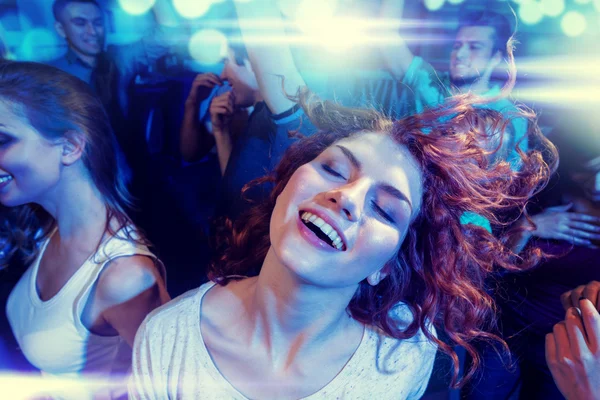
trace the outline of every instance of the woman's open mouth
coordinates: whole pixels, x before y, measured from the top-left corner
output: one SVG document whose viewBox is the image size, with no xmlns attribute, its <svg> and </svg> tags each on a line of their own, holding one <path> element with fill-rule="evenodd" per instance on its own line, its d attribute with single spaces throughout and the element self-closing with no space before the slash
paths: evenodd
<svg viewBox="0 0 600 400">
<path fill-rule="evenodd" d="M 0 175 L 0 189 L 6 186 L 14 179 L 12 176 L 13 175 Z"/>
<path fill-rule="evenodd" d="M 313 213 L 306 211 L 300 211 L 300 217 L 305 226 L 315 234 L 321 240 L 333 248 L 341 251 L 345 251 L 346 247 L 342 239 L 341 235 L 337 232 L 335 228 Z"/>
</svg>

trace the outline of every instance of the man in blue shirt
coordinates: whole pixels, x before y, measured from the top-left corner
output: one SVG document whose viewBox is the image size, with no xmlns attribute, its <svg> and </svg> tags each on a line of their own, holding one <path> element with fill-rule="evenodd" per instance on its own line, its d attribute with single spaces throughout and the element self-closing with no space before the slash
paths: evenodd
<svg viewBox="0 0 600 400">
<path fill-rule="evenodd" d="M 136 75 L 159 57 L 167 53 L 168 47 L 155 37 L 123 46 L 109 46 L 105 51 L 106 33 L 104 13 L 97 0 L 55 0 L 53 4 L 53 13 L 55 20 L 55 28 L 58 34 L 66 40 L 68 49 L 65 55 L 49 63 L 50 64 L 81 79 L 89 84 L 96 93 L 107 111 L 119 143 L 123 150 L 129 163 L 137 170 L 141 160 L 140 150 L 144 150 L 143 138 L 136 134 L 128 119 L 128 105 L 127 89 Z"/>
<path fill-rule="evenodd" d="M 126 88 L 137 73 L 168 52 L 168 47 L 155 37 L 130 44 L 121 46 L 110 46 L 105 50 L 106 33 L 104 15 L 102 9 L 96 0 L 56 0 L 53 4 L 53 12 L 55 20 L 55 28 L 58 34 L 65 39 L 68 45 L 68 49 L 65 55 L 51 62 L 50 64 L 75 76 L 90 84 L 97 93 L 109 113 L 118 111 L 115 106 L 125 115 L 127 114 L 127 103 Z M 160 36 L 161 28 L 157 32 Z"/>
<path fill-rule="evenodd" d="M 516 150 L 517 144 L 521 150 L 527 150 L 527 121 L 523 118 L 511 118 L 519 111 L 514 103 L 505 97 L 501 98 L 501 86 L 492 79 L 495 69 L 500 67 L 507 50 L 507 43 L 512 33 L 511 25 L 505 16 L 489 10 L 465 10 L 460 17 L 452 49 L 450 53 L 448 73 L 437 71 L 422 58 L 414 54 L 399 33 L 394 39 L 393 43 L 388 42 L 381 52 L 384 63 L 383 67 L 391 76 L 384 78 L 367 76 L 351 79 L 351 88 L 344 87 L 343 80 L 348 81 L 348 77 L 341 75 L 330 80 L 331 87 L 337 88 L 342 100 L 346 98 L 348 105 L 377 105 L 380 110 L 393 117 L 399 118 L 421 112 L 425 109 L 439 105 L 448 97 L 457 94 L 470 92 L 489 99 L 499 97 L 491 102 L 483 103 L 478 107 L 496 110 L 512 121 L 504 136 L 503 145 L 496 155 L 496 159 L 500 158 L 510 162 L 517 169 L 520 159 Z M 379 13 L 384 18 L 401 18 L 404 6 L 404 0 L 384 0 Z M 352 98 L 344 97 L 345 94 L 350 94 Z"/>
</svg>

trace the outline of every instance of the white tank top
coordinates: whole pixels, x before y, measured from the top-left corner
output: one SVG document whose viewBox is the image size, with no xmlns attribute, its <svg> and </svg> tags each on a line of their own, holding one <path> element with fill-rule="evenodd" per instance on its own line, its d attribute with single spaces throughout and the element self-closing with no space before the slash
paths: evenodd
<svg viewBox="0 0 600 400">
<path fill-rule="evenodd" d="M 6 308 L 8 319 L 16 339 L 24 355 L 33 365 L 41 370 L 47 388 L 52 387 L 51 393 L 45 393 L 55 399 L 116 399 L 126 394 L 126 381 L 131 365 L 132 350 L 121 336 L 100 336 L 89 331 L 80 320 L 91 291 L 101 272 L 108 262 L 122 256 L 143 255 L 153 258 L 164 280 L 165 276 L 164 266 L 146 247 L 129 240 L 124 236 L 124 228 L 115 235 L 111 237 L 100 246 L 98 251 L 88 258 L 56 295 L 47 301 L 41 301 L 36 286 L 36 279 L 41 259 L 49 242 L 49 238 L 43 243 L 38 256 L 21 278 L 10 294 Z M 87 379 L 81 379 L 83 374 Z"/>
</svg>

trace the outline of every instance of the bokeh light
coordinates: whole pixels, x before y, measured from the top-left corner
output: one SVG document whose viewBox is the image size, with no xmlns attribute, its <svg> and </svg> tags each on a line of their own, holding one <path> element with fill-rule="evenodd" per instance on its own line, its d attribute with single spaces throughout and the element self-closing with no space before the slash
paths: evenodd
<svg viewBox="0 0 600 400">
<path fill-rule="evenodd" d="M 140 15 L 145 13 L 149 11 L 155 4 L 157 0 L 119 0 L 118 2 L 121 8 L 128 13 L 134 15 Z"/>
<path fill-rule="evenodd" d="M 295 13 L 299 3 L 295 0 L 277 0 L 277 5 L 283 15 L 289 18 L 293 18 L 295 15 Z"/>
<path fill-rule="evenodd" d="M 455 5 L 463 3 L 466 0 L 448 0 L 448 3 L 451 4 Z"/>
<path fill-rule="evenodd" d="M 201 64 L 215 64 L 220 62 L 227 55 L 228 41 L 225 35 L 220 31 L 213 29 L 202 29 L 191 36 L 188 47 L 190 56 Z"/>
<path fill-rule="evenodd" d="M 296 8 L 293 12 L 296 25 L 301 29 L 303 33 L 300 39 L 302 42 L 312 44 L 319 44 L 334 52 L 343 52 L 354 46 L 367 40 L 364 30 L 365 23 L 358 18 L 335 17 L 339 0 L 303 0 Z M 314 10 L 319 10 L 317 15 Z"/>
<path fill-rule="evenodd" d="M 541 0 L 540 7 L 543 13 L 548 16 L 552 17 L 556 17 L 560 15 L 564 12 L 565 8 L 565 0 Z"/>
<path fill-rule="evenodd" d="M 333 17 L 337 7 L 337 0 L 304 0 L 296 7 L 294 17 L 299 25 L 303 28 L 311 25 L 311 21 L 319 21 L 326 20 Z"/>
<path fill-rule="evenodd" d="M 356 19 L 350 18 L 336 18 L 334 17 L 322 22 L 313 32 L 307 34 L 309 43 L 317 43 L 325 47 L 330 51 L 339 53 L 364 44 L 369 41 L 369 37 L 364 30 L 364 23 Z"/>
<path fill-rule="evenodd" d="M 206 14 L 212 6 L 213 2 L 212 0 L 173 0 L 173 5 L 176 10 L 179 14 L 185 18 L 190 19 L 198 18 Z"/>
<path fill-rule="evenodd" d="M 532 25 L 536 24 L 541 21 L 543 17 L 543 13 L 540 4 L 531 0 L 530 2 L 525 2 L 521 3 L 518 13 L 520 19 L 523 23 L 528 25 Z"/>
<path fill-rule="evenodd" d="M 581 35 L 585 30 L 587 26 L 586 20 L 584 16 L 580 13 L 575 11 L 570 11 L 564 15 L 561 21 L 561 28 L 564 34 L 570 37 L 575 37 Z"/>
<path fill-rule="evenodd" d="M 590 3 L 591 0 L 573 0 L 577 3 L 582 4 L 586 4 Z"/>
<path fill-rule="evenodd" d="M 445 0 L 424 0 L 424 4 L 427 9 L 431 11 L 436 11 L 442 8 L 445 2 Z"/>
</svg>

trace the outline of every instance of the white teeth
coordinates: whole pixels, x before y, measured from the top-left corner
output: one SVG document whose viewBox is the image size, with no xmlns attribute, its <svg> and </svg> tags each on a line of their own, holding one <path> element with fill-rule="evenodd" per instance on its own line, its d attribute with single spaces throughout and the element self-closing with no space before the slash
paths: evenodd
<svg viewBox="0 0 600 400">
<path fill-rule="evenodd" d="M 0 177 L 0 184 L 7 182 L 13 179 L 13 177 L 9 175 L 2 177 Z"/>
<path fill-rule="evenodd" d="M 329 236 L 332 231 L 334 231 L 334 229 L 329 225 L 325 223 L 321 228 L 322 232 Z"/>
<path fill-rule="evenodd" d="M 315 225 L 320 228 L 326 224 L 326 222 L 320 218 L 318 217 L 317 217 L 313 220 L 310 221 Z"/>
<path fill-rule="evenodd" d="M 301 219 L 312 223 L 316 226 L 326 235 L 331 239 L 333 246 L 339 250 L 342 250 L 343 246 L 342 239 L 333 227 L 324 221 L 324 220 L 309 212 L 305 212 L 301 215 Z"/>
</svg>

